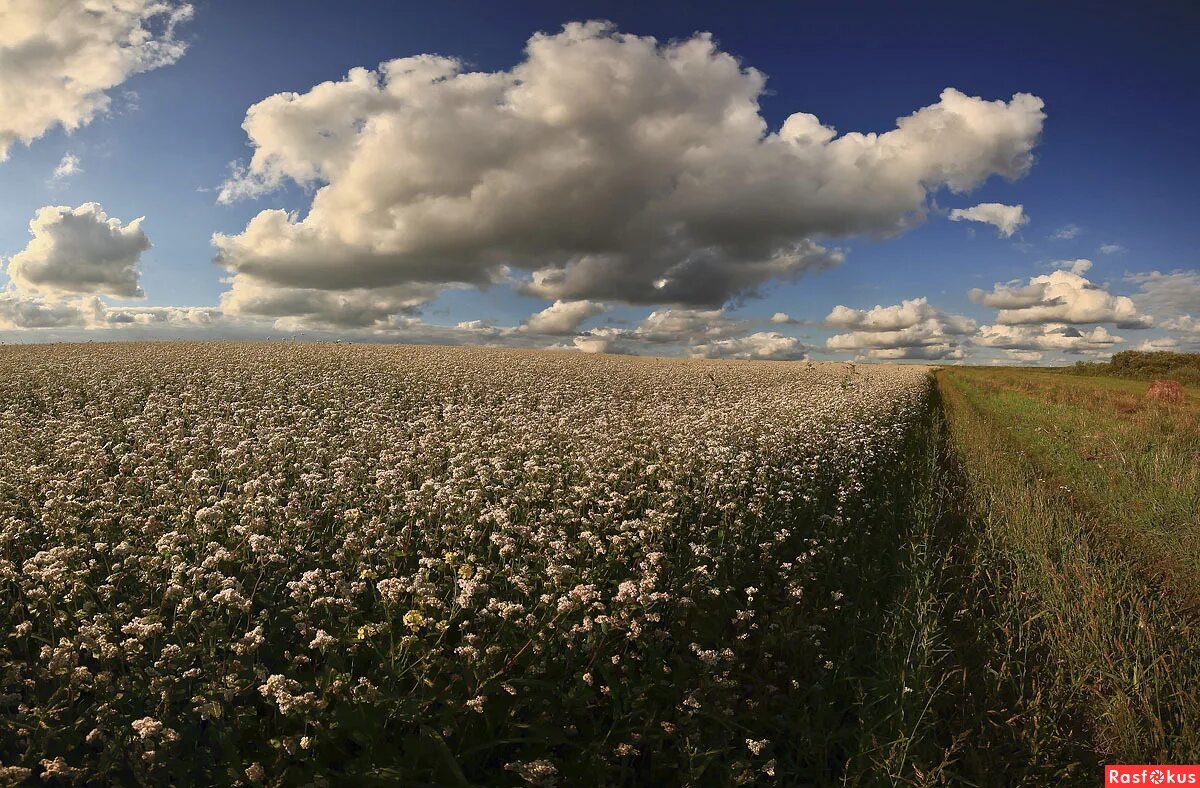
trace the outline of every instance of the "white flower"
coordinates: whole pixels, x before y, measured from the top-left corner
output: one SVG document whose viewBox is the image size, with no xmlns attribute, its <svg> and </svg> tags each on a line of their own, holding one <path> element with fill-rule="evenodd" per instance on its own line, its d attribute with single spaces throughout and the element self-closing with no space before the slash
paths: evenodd
<svg viewBox="0 0 1200 788">
<path fill-rule="evenodd" d="M 163 729 L 163 723 L 150 717 L 145 717 L 135 721 L 130 725 L 133 729 L 143 740 L 155 738 Z"/>
<path fill-rule="evenodd" d="M 43 769 L 41 776 L 41 780 L 48 781 L 55 778 L 69 778 L 75 771 L 60 755 L 52 759 L 43 759 L 38 763 Z"/>
<path fill-rule="evenodd" d="M 528 784 L 542 788 L 553 788 L 557 783 L 558 769 L 549 760 L 533 760 L 535 761 L 509 763 L 504 766 L 505 770 L 515 772 Z"/>
<path fill-rule="evenodd" d="M 754 755 L 761 755 L 765 750 L 769 744 L 769 740 L 765 739 L 760 740 L 746 739 L 746 745 L 749 751 Z"/>
<path fill-rule="evenodd" d="M 154 781 L 180 752 L 193 752 L 196 729 L 166 727 L 174 719 L 205 720 L 280 756 L 242 767 L 245 782 L 297 782 L 329 730 L 328 708 L 377 708 L 403 677 L 415 709 L 439 702 L 500 728 L 536 709 L 563 707 L 564 719 L 604 708 L 613 696 L 669 683 L 681 699 L 642 729 L 598 744 L 592 755 L 615 761 L 686 742 L 697 716 L 734 714 L 748 673 L 783 662 L 794 642 L 817 655 L 807 671 L 758 676 L 792 698 L 835 674 L 825 626 L 836 626 L 842 562 L 878 522 L 877 474 L 902 464 L 901 451 L 930 394 L 929 374 L 920 368 L 861 367 L 850 377 L 841 365 L 716 364 L 437 348 L 288 344 L 3 347 L 14 374 L 0 377 L 0 491 L 0 546 L 0 585 L 12 592 L 0 702 L 28 719 L 50 719 L 47 697 L 70 697 L 84 726 L 29 733 L 27 760 L 82 784 L 104 784 L 112 752 L 134 740 L 138 766 Z M 509 763 L 510 779 L 545 787 L 563 779 L 550 760 Z M 746 747 L 762 758 L 738 773 L 763 778 L 776 770 L 768 741 L 749 739 Z M 585 685 L 558 696 L 543 687 L 565 668 Z M 52 740 L 75 764 L 36 749 Z M 235 710 L 266 704 L 252 722 Z M 745 707 L 751 718 L 782 697 Z M 679 638 L 678 621 L 695 621 L 693 634 Z"/>
<path fill-rule="evenodd" d="M 311 642 L 310 641 L 309 647 L 314 650 L 323 650 L 336 644 L 337 640 L 331 636 L 322 629 L 319 629 Z"/>
<path fill-rule="evenodd" d="M 398 605 L 404 596 L 404 584 L 399 580 L 395 578 L 386 578 L 377 583 L 376 588 L 381 597 L 387 605 Z"/>
</svg>

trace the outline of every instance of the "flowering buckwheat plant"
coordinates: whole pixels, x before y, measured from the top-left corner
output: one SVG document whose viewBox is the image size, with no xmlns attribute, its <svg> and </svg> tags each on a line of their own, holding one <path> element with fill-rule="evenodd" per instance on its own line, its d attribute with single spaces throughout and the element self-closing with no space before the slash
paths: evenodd
<svg viewBox="0 0 1200 788">
<path fill-rule="evenodd" d="M 105 784 L 324 784 L 385 783 L 530 785 L 785 783 L 837 756 L 834 737 L 855 701 L 848 662 L 869 646 L 870 578 L 886 550 L 903 479 L 904 447 L 929 401 L 929 375 L 921 368 L 668 360 L 476 349 L 260 344 L 166 344 L 0 347 L 0 778 Z"/>
</svg>

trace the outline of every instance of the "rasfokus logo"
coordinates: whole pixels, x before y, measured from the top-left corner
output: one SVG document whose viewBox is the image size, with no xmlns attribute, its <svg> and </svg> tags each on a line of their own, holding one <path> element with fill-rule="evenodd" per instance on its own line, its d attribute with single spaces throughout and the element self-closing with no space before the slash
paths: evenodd
<svg viewBox="0 0 1200 788">
<path fill-rule="evenodd" d="M 1200 785 L 1200 765 L 1104 765 L 1105 786 L 1145 785 L 1149 786 Z"/>
</svg>

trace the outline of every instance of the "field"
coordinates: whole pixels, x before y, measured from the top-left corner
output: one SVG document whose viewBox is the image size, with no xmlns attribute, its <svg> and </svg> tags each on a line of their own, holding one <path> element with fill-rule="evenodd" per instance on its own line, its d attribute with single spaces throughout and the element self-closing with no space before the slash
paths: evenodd
<svg viewBox="0 0 1200 788">
<path fill-rule="evenodd" d="M 1194 628 L 1198 536 L 1197 395 L 1170 409 L 1146 403 L 1146 383 L 1028 371 L 827 364 L 672 360 L 483 349 L 294 344 L 155 343 L 0 348 L 0 688 L 0 780 L 86 784 L 447 785 L 1095 784 L 1098 763 L 1200 760 L 1200 641 Z"/>
</svg>

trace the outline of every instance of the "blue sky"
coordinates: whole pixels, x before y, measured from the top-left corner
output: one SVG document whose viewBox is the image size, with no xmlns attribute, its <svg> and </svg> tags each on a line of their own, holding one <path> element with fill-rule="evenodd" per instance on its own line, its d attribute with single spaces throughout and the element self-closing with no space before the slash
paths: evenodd
<svg viewBox="0 0 1200 788">
<path fill-rule="evenodd" d="M 142 300 L 53 280 L 9 277 L 8 296 L 44 306 L 97 294 L 106 308 L 189 307 L 212 309 L 215 322 L 181 327 L 172 318 L 136 326 L 137 335 L 268 335 L 309 329 L 314 335 L 402 341 L 475 341 L 570 347 L 576 335 L 609 327 L 605 349 L 757 357 L 799 357 L 802 344 L 811 358 L 930 358 L 884 338 L 836 354 L 824 345 L 830 335 L 878 328 L 865 316 L 821 325 L 836 304 L 860 311 L 922 297 L 940 314 L 968 317 L 980 326 L 997 324 L 997 308 L 967 291 L 1051 275 L 1058 261 L 1091 260 L 1074 274 L 1112 298 L 1130 295 L 1146 327 L 1120 328 L 1103 309 L 1033 322 L 1032 316 L 1003 318 L 1023 332 L 1020 340 L 985 343 L 969 332 L 920 340 L 949 360 L 1062 363 L 1154 342 L 1188 349 L 1199 339 L 1200 279 L 1197 275 L 1198 98 L 1193 33 L 1200 15 L 1190 4 L 1009 4 L 987 8 L 953 3 L 782 4 L 750 11 L 726 4 L 496 3 L 417 4 L 384 2 L 197 2 L 169 33 L 162 18 L 144 20 L 145 30 L 185 45 L 187 50 L 99 90 L 110 106 L 80 121 L 65 117 L 28 140 L 16 139 L 0 167 L 0 258 L 15 258 L 31 242 L 29 223 L 42 207 L 100 204 L 105 216 L 127 223 L 139 216 L 150 248 L 135 257 Z M 547 337 L 438 334 L 424 329 L 478 320 L 512 328 L 551 303 L 555 294 L 519 294 L 512 283 L 441 287 L 387 326 L 303 322 L 314 316 L 216 312 L 231 273 L 242 277 L 257 264 L 247 256 L 224 268 L 214 263 L 213 232 L 236 237 L 259 212 L 278 207 L 304 217 L 323 180 L 298 185 L 292 178 L 225 205 L 216 199 L 233 161 L 248 163 L 255 150 L 242 126 L 250 106 L 281 92 L 306 93 L 321 82 L 341 80 L 350 69 L 424 53 L 455 57 L 467 72 L 505 72 L 523 61 L 526 41 L 538 30 L 553 35 L 568 21 L 610 20 L 618 32 L 670 42 L 709 31 L 718 49 L 768 77 L 758 108 L 771 132 L 795 112 L 810 113 L 839 132 L 888 132 L 898 119 L 936 103 L 947 86 L 991 102 L 1027 92 L 1043 100 L 1045 118 L 1033 148 L 1034 164 L 1012 182 L 999 170 L 966 194 L 931 185 L 923 203 L 926 219 L 903 233 L 815 233 L 822 247 L 845 253 L 841 263 L 754 282 L 752 297 L 734 294 L 719 318 L 745 322 L 707 331 L 703 317 L 687 322 L 693 332 L 649 347 L 623 336 L 656 308 L 713 312 L 714 304 L 628 302 L 606 290 L 581 294 L 604 310 Z M 121 329 L 69 320 L 28 328 L 0 314 L 0 335 L 13 342 L 70 337 L 121 338 Z M 988 223 L 947 220 L 946 211 L 990 203 L 1022 206 L 1028 221 L 1006 238 Z M 1104 327 L 1122 342 L 1079 343 L 1044 339 Z M 766 332 L 794 339 L 775 355 L 739 339 Z M 51 174 L 69 153 L 81 171 L 57 178 Z M 753 324 L 780 311 L 801 322 Z M 1059 307 L 1074 297 L 1064 290 L 1041 301 Z M 342 287 L 327 279 L 324 292 Z"/>
</svg>

